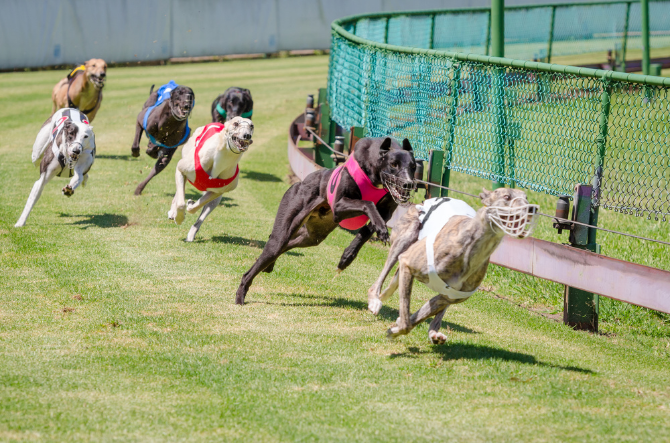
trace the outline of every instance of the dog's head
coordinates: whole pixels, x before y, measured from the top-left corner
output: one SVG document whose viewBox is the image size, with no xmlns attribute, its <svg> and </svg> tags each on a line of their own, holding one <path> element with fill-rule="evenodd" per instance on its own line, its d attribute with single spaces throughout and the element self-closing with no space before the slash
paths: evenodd
<svg viewBox="0 0 670 443">
<path fill-rule="evenodd" d="M 225 123 L 226 133 L 228 138 L 227 143 L 228 148 L 234 153 L 239 154 L 246 151 L 253 142 L 252 138 L 254 129 L 254 126 L 251 120 L 237 116 Z"/>
<path fill-rule="evenodd" d="M 414 176 L 416 168 L 416 163 L 413 154 L 413 150 L 408 139 L 404 139 L 401 147 L 396 141 L 389 137 L 383 139 L 379 139 L 379 151 L 378 164 L 379 178 L 384 187 L 387 189 L 396 203 L 402 204 L 408 202 L 411 196 L 411 193 L 415 188 Z"/>
<path fill-rule="evenodd" d="M 177 86 L 170 94 L 169 106 L 173 116 L 180 121 L 184 120 L 189 117 L 193 109 L 195 102 L 195 96 L 193 91 L 191 88 L 184 86 Z"/>
<path fill-rule="evenodd" d="M 103 87 L 105 82 L 106 78 L 107 65 L 105 61 L 101 59 L 89 59 L 85 64 L 85 70 L 88 80 L 92 82 L 95 87 L 99 89 Z"/>
<path fill-rule="evenodd" d="M 524 238 L 531 235 L 537 220 L 539 209 L 539 205 L 529 204 L 525 192 L 516 189 L 504 188 L 499 188 L 493 191 L 484 189 L 479 196 L 484 206 L 486 206 L 486 218 L 494 230 L 498 229 L 501 233 L 520 238 Z"/>
<path fill-rule="evenodd" d="M 71 120 L 67 120 L 64 124 L 62 131 L 62 138 L 59 144 L 65 144 L 66 162 L 69 163 L 75 163 L 84 149 L 92 150 L 95 146 L 95 141 L 93 132 L 91 126 L 86 124 L 78 124 Z"/>
<path fill-rule="evenodd" d="M 226 112 L 226 121 L 230 121 L 235 117 L 243 114 L 249 105 L 254 106 L 250 103 L 251 99 L 249 91 L 241 88 L 230 88 L 224 93 L 223 106 Z"/>
</svg>

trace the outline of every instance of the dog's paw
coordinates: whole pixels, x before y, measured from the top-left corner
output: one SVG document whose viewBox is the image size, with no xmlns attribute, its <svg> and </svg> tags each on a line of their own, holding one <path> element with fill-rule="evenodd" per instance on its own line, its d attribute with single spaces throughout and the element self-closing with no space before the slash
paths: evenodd
<svg viewBox="0 0 670 443">
<path fill-rule="evenodd" d="M 167 213 L 167 216 L 168 220 L 173 220 L 175 219 L 175 215 L 173 211 L 171 210 L 170 209 Z"/>
<path fill-rule="evenodd" d="M 131 153 L 133 158 L 134 157 L 136 158 L 140 156 L 140 148 L 138 147 L 136 148 L 131 148 Z"/>
<path fill-rule="evenodd" d="M 385 226 L 384 228 L 376 230 L 377 236 L 380 241 L 385 244 L 388 244 L 390 241 L 388 230 Z"/>
<path fill-rule="evenodd" d="M 382 307 L 382 301 L 376 298 L 371 300 L 370 299 L 368 306 L 368 310 L 375 315 L 378 315 Z"/>
<path fill-rule="evenodd" d="M 73 195 L 74 191 L 70 186 L 69 184 L 62 189 L 63 196 L 64 195 L 68 197 L 69 197 Z"/>
<path fill-rule="evenodd" d="M 447 340 L 447 336 L 440 332 L 430 330 L 428 336 L 429 334 L 429 338 L 433 344 L 444 344 Z"/>
</svg>

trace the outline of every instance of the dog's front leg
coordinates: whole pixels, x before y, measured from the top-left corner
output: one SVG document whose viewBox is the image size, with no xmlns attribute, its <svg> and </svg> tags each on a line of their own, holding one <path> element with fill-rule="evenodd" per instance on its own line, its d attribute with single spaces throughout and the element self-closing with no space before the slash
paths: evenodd
<svg viewBox="0 0 670 443">
<path fill-rule="evenodd" d="M 74 173 L 68 185 L 63 188 L 62 191 L 63 195 L 68 197 L 72 196 L 75 190 L 78 186 L 84 182 L 86 176 L 92 165 L 94 160 L 93 156 L 84 152 L 80 156 L 74 168 Z"/>
<path fill-rule="evenodd" d="M 33 186 L 25 207 L 20 217 L 14 227 L 22 227 L 24 226 L 29 215 L 37 201 L 40 197 L 45 185 L 52 179 L 59 167 L 49 167 L 46 171 L 41 174 L 39 179 L 35 182 Z M 58 166 L 56 161 L 56 166 Z"/>
<path fill-rule="evenodd" d="M 399 311 L 399 317 L 396 322 L 396 326 L 390 328 L 387 332 L 387 338 L 394 338 L 400 335 L 404 335 L 410 332 L 412 328 L 410 325 L 410 310 L 411 294 L 413 282 L 413 277 L 409 267 L 403 258 L 401 258 L 398 271 L 399 277 L 400 296 Z"/>
<path fill-rule="evenodd" d="M 389 236 L 385 221 L 379 213 L 375 204 L 369 201 L 347 198 L 349 197 L 341 197 L 335 204 L 333 210 L 333 218 L 336 224 L 346 219 L 358 216 L 363 214 L 367 215 L 374 230 L 377 234 L 380 240 L 386 244 L 389 240 Z"/>
<path fill-rule="evenodd" d="M 191 228 L 187 236 L 186 241 L 191 242 L 193 241 L 202 224 L 207 217 L 220 203 L 222 198 L 222 194 L 220 194 L 218 198 L 216 198 L 205 205 L 198 219 Z"/>
<path fill-rule="evenodd" d="M 186 206 L 185 199 L 185 177 L 177 166 L 175 173 L 176 191 L 172 203 L 171 208 L 168 214 L 168 219 L 174 220 L 177 225 L 180 225 L 183 221 L 185 217 L 185 210 Z"/>
<path fill-rule="evenodd" d="M 131 147 L 131 152 L 133 157 L 139 157 L 140 155 L 140 143 L 143 131 L 143 128 L 138 118 L 138 120 L 136 123 L 136 131 L 132 146 Z"/>
<path fill-rule="evenodd" d="M 216 193 L 211 191 L 207 191 L 196 201 L 188 200 L 186 210 L 191 214 L 193 214 L 201 208 L 209 203 L 213 200 L 222 195 L 223 194 Z"/>
</svg>

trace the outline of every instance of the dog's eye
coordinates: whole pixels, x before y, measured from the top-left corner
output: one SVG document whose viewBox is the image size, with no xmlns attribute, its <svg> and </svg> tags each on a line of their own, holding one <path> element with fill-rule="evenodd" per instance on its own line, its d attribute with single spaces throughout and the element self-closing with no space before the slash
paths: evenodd
<svg viewBox="0 0 670 443">
<path fill-rule="evenodd" d="M 399 166 L 398 162 L 395 162 L 395 161 L 391 163 L 391 165 L 393 168 L 397 168 Z"/>
<path fill-rule="evenodd" d="M 510 198 L 510 195 L 505 195 L 504 198 L 506 200 L 510 200 L 511 196 Z"/>
<path fill-rule="evenodd" d="M 233 125 L 234 127 L 238 127 L 239 125 L 239 123 L 238 122 L 234 122 Z"/>
<path fill-rule="evenodd" d="M 85 139 L 89 137 L 90 136 L 86 135 L 84 137 Z"/>
</svg>

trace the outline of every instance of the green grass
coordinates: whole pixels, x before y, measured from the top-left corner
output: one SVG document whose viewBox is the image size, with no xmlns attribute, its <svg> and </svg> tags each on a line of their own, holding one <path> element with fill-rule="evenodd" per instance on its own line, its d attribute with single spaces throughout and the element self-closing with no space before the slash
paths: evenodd
<svg viewBox="0 0 670 443">
<path fill-rule="evenodd" d="M 320 246 L 282 256 L 272 274 L 259 275 L 242 308 L 232 303 L 239 279 L 258 256 L 267 237 L 282 194 L 287 188 L 286 132 L 290 121 L 304 108 L 304 96 L 326 85 L 327 56 L 188 65 L 110 69 L 103 106 L 94 123 L 99 152 L 88 185 L 68 200 L 59 193 L 66 180 L 50 182 L 23 230 L 13 228 L 37 174 L 29 160 L 34 135 L 50 111 L 50 88 L 65 72 L 0 74 L 0 178 L 7 187 L 0 198 L 0 441 L 602 441 L 670 441 L 670 333 L 666 318 L 641 309 L 604 302 L 603 334 L 576 332 L 535 312 L 558 310 L 560 287 L 493 266 L 485 283 L 487 289 L 448 311 L 442 327 L 449 329 L 449 341 L 443 346 L 428 345 L 426 324 L 393 343 L 386 340 L 385 331 L 397 316 L 397 297 L 376 318 L 366 312 L 366 292 L 380 270 L 388 249 L 376 242 L 366 245 L 351 268 L 335 278 L 335 266 L 351 235 L 338 229 Z M 144 153 L 138 161 L 129 157 L 135 118 L 151 86 L 172 79 L 192 87 L 197 95 L 192 127 L 207 123 L 211 100 L 231 84 L 250 88 L 254 96 L 255 143 L 241 162 L 242 183 L 204 224 L 196 243 L 183 242 L 194 215 L 179 227 L 165 218 L 174 190 L 174 163 L 150 184 L 141 198 L 131 194 L 153 163 Z M 648 264 L 667 268 L 666 250 L 602 234 L 603 252 L 624 258 L 648 257 Z M 601 225 L 667 236 L 667 225 L 604 212 Z M 486 182 L 456 174 L 453 185 L 472 192 Z M 424 287 L 416 284 L 414 309 L 431 295 Z M 550 212 L 552 198 L 531 194 Z M 544 224 L 537 235 L 560 241 Z"/>
</svg>

